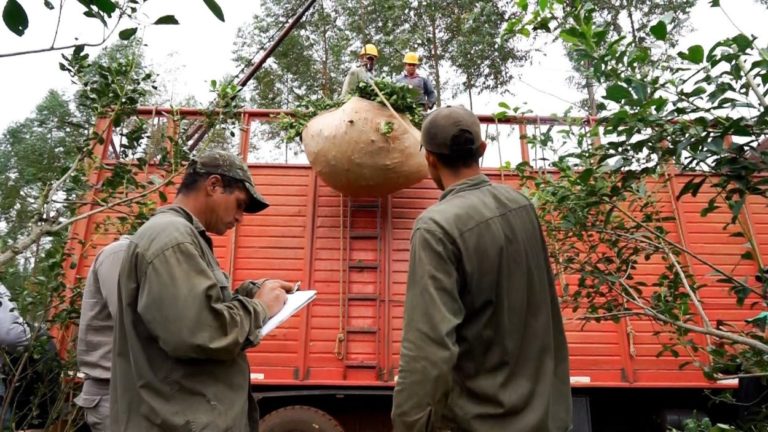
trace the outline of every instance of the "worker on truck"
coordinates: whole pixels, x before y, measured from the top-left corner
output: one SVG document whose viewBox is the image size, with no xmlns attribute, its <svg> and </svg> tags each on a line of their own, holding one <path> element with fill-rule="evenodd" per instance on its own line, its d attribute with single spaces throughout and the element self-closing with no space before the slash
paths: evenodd
<svg viewBox="0 0 768 432">
<path fill-rule="evenodd" d="M 342 87 L 341 98 L 348 96 L 357 86 L 361 82 L 367 82 L 372 80 L 374 76 L 374 72 L 375 64 L 379 56 L 378 50 L 376 46 L 372 44 L 366 44 L 360 52 L 358 57 L 359 59 L 359 65 L 350 70 L 346 76 Z"/>
<path fill-rule="evenodd" d="M 174 204 L 160 209 L 129 239 L 118 277 L 118 311 L 116 316 L 110 391 L 111 402 L 110 419 L 112 432 L 209 431 L 249 432 L 258 430 L 258 410 L 250 390 L 249 367 L 244 350 L 258 343 L 260 329 L 267 320 L 281 310 L 293 285 L 281 280 L 267 280 L 260 283 L 252 298 L 232 293 L 228 278 L 220 268 L 213 252 L 213 243 L 207 232 L 223 235 L 241 221 L 244 213 L 257 213 L 267 208 L 268 204 L 255 188 L 247 166 L 238 156 L 218 150 L 202 154 L 188 164 Z"/>
<path fill-rule="evenodd" d="M 396 82 L 404 84 L 418 91 L 419 96 L 418 103 L 427 111 L 433 108 L 436 102 L 436 93 L 430 80 L 426 77 L 418 74 L 417 69 L 420 63 L 420 59 L 417 53 L 413 52 L 409 52 L 404 55 L 403 61 L 405 72 L 396 79 Z"/>
<path fill-rule="evenodd" d="M 395 386 L 392 416 L 395 431 L 512 431 L 567 432 L 571 425 L 571 400 L 567 345 L 545 241 L 533 205 L 522 194 L 504 185 L 493 184 L 480 172 L 479 161 L 486 149 L 477 116 L 462 107 L 443 107 L 430 114 L 423 123 L 421 139 L 431 177 L 442 192 L 438 202 L 426 210 L 415 222 L 412 233 L 399 372 Z"/>
</svg>

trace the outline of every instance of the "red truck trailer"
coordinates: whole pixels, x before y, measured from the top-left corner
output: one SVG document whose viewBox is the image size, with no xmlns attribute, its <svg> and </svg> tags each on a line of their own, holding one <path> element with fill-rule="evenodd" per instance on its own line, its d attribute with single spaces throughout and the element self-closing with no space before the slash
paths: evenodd
<svg viewBox="0 0 768 432">
<path fill-rule="evenodd" d="M 409 234 L 416 216 L 437 200 L 439 192 L 429 179 L 384 198 L 355 199 L 341 196 L 322 182 L 308 165 L 249 163 L 256 186 L 272 205 L 264 212 L 249 216 L 225 236 L 214 238 L 216 256 L 236 287 L 242 280 L 269 277 L 302 282 L 302 286 L 319 291 L 316 300 L 265 338 L 258 347 L 248 351 L 253 389 L 260 399 L 263 431 L 389 431 L 389 416 L 392 393 L 397 377 L 409 254 Z M 709 382 L 696 368 L 680 368 L 681 359 L 657 355 L 664 341 L 653 322 L 635 318 L 622 319 L 619 323 L 582 324 L 569 310 L 564 310 L 574 398 L 576 431 L 652 430 L 656 413 L 668 419 L 692 410 L 709 409 L 704 390 L 735 388 L 736 381 Z M 692 174 L 672 174 L 669 184 L 657 186 L 657 195 L 668 215 L 675 218 L 666 226 L 674 240 L 719 266 L 735 269 L 736 276 L 755 275 L 754 263 L 740 260 L 742 240 L 722 228 L 731 215 L 727 208 L 703 218 L 698 214 L 712 195 L 704 190 L 695 198 L 673 199 Z M 739 307 L 705 267 L 693 265 L 691 270 L 710 285 L 701 292 L 710 318 L 741 323 L 756 311 Z M 78 222 L 72 229 L 73 238 L 86 238 L 92 246 L 68 273 L 72 281 L 85 276 L 97 249 L 114 240 L 115 233 L 98 233 L 93 228 L 106 214 L 98 214 Z M 530 158 L 525 127 L 543 124 L 559 124 L 560 119 L 522 117 L 509 120 L 516 142 L 502 143 L 506 150 L 524 159 Z M 745 208 L 751 228 L 761 247 L 768 251 L 768 210 L 764 202 L 751 201 Z M 248 155 L 252 124 L 272 118 L 269 110 L 244 110 L 242 118 L 240 145 L 242 154 Z M 517 186 L 518 177 L 497 168 L 485 170 L 491 181 Z M 639 264 L 641 273 L 652 275 L 661 271 L 656 263 Z M 168 110 L 142 109 L 140 115 L 161 115 Z M 489 116 L 479 116 L 486 125 L 494 122 Z M 172 186 L 165 193 L 173 200 Z M 168 119 L 169 131 L 177 130 Z M 188 109 L 186 115 L 200 114 Z"/>
</svg>

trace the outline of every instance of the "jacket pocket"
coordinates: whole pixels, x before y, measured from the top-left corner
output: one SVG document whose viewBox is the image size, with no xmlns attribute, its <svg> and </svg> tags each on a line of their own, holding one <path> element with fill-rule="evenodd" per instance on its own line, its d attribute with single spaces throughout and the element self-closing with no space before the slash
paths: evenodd
<svg viewBox="0 0 768 432">
<path fill-rule="evenodd" d="M 81 394 L 75 398 L 74 401 L 77 405 L 83 408 L 94 408 L 101 400 L 103 396 L 89 396 Z"/>
<path fill-rule="evenodd" d="M 233 295 L 232 294 L 230 287 L 229 279 L 225 273 L 219 269 L 213 269 L 213 273 L 221 292 L 223 300 L 226 302 L 231 300 Z"/>
</svg>

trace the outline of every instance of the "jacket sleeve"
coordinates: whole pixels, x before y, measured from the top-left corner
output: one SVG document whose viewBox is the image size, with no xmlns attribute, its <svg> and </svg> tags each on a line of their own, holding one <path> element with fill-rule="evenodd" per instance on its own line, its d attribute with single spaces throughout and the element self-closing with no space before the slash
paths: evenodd
<svg viewBox="0 0 768 432">
<path fill-rule="evenodd" d="M 167 249 L 147 263 L 141 288 L 138 295 L 138 312 L 151 333 L 156 337 L 160 346 L 173 358 L 229 360 L 235 357 L 252 341 L 258 341 L 258 333 L 268 315 L 265 307 L 258 301 L 235 295 L 230 301 L 225 301 L 222 292 L 222 282 L 216 279 L 192 243 L 179 243 Z"/>
<path fill-rule="evenodd" d="M 452 385 L 452 371 L 459 353 L 454 330 L 464 317 L 464 308 L 459 297 L 459 285 L 457 249 L 440 232 L 417 228 L 412 235 L 402 344 L 400 356 L 400 366 L 394 396 L 392 418 L 395 431 L 426 431 L 439 422 L 446 405 Z"/>
<path fill-rule="evenodd" d="M 427 101 L 430 108 L 434 106 L 436 102 L 436 93 L 432 84 L 430 80 L 424 77 L 425 86 L 424 84 L 425 96 L 427 97 Z"/>
<path fill-rule="evenodd" d="M 24 320 L 19 313 L 15 304 L 11 299 L 9 291 L 2 285 L 0 285 L 0 348 L 5 348 L 13 350 L 20 348 L 28 344 L 31 336 L 29 328 Z"/>
<path fill-rule="evenodd" d="M 349 72 L 345 78 L 342 89 L 340 97 L 343 98 L 347 96 L 351 91 L 353 89 L 356 87 L 360 80 L 357 72 L 357 68 L 353 68 Z"/>
<path fill-rule="evenodd" d="M 93 270 L 86 281 L 87 289 L 98 289 L 106 303 L 110 314 L 113 318 L 116 316 L 117 306 L 117 288 L 119 273 L 127 244 L 127 240 L 121 240 L 108 246 L 96 257 Z"/>
</svg>

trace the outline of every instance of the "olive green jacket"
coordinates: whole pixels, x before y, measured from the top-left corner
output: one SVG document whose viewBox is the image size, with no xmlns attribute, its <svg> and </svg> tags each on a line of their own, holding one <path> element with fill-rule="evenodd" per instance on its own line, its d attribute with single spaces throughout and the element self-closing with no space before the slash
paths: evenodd
<svg viewBox="0 0 768 432">
<path fill-rule="evenodd" d="M 342 98 L 350 94 L 357 86 L 361 82 L 368 82 L 372 80 L 374 76 L 374 74 L 366 69 L 365 66 L 359 66 L 350 70 L 345 78 L 340 96 Z"/>
<path fill-rule="evenodd" d="M 524 196 L 508 187 L 491 184 L 486 176 L 478 175 L 457 183 L 446 190 L 438 202 L 421 215 L 413 227 L 399 374 L 397 379 L 392 417 L 395 431 L 477 431 L 566 432 L 571 426 L 571 400 L 566 339 L 546 246 L 534 208 Z"/>
<path fill-rule="evenodd" d="M 249 367 L 243 350 L 257 342 L 258 332 L 268 315 L 263 305 L 258 301 L 232 294 L 227 276 L 222 272 L 213 254 L 211 240 L 198 220 L 179 205 L 161 208 L 131 239 L 121 266 L 118 285 L 118 308 L 115 328 L 111 382 L 111 432 L 227 431 L 242 432 L 257 430 L 258 412 L 250 392 Z"/>
</svg>

